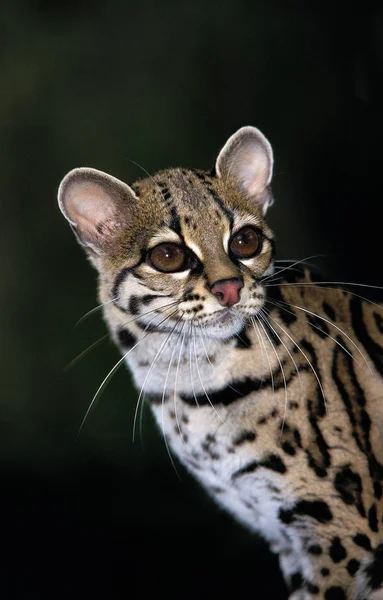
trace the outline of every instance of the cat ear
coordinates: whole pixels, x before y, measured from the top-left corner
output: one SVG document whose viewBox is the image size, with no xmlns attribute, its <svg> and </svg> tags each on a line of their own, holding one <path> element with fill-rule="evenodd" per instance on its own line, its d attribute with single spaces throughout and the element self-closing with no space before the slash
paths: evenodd
<svg viewBox="0 0 383 600">
<path fill-rule="evenodd" d="M 98 254 L 111 244 L 123 225 L 129 218 L 129 213 L 132 208 L 132 204 L 137 198 L 134 192 L 128 185 L 105 173 L 91 168 L 78 168 L 69 172 L 64 178 L 60 185 L 58 193 L 58 201 L 60 209 L 72 227 L 80 243 Z"/>
<path fill-rule="evenodd" d="M 271 145 L 265 137 L 256 127 L 246 126 L 240 129 L 230 137 L 220 152 L 216 162 L 216 172 L 218 177 L 230 179 L 249 197 L 262 207 L 264 214 L 273 201 L 272 196 L 268 187 L 272 178 L 273 156 Z"/>
</svg>

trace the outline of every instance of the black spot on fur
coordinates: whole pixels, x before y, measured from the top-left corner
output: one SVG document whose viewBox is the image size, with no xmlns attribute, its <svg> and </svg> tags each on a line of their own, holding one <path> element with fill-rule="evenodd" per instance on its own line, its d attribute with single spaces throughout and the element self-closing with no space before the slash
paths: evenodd
<svg viewBox="0 0 383 600">
<path fill-rule="evenodd" d="M 154 294 L 148 294 L 146 295 L 145 295 L 140 298 L 140 302 L 145 305 L 147 305 L 152 301 L 160 297 L 162 297 L 161 296 Z"/>
<path fill-rule="evenodd" d="M 295 447 L 290 444 L 290 442 L 286 441 L 284 441 L 281 445 L 283 451 L 287 454 L 291 455 L 295 455 L 296 454 L 296 450 Z"/>
<path fill-rule="evenodd" d="M 312 326 L 313 331 L 320 337 L 322 338 L 326 338 L 327 337 L 329 333 L 329 329 L 325 321 L 324 321 L 318 317 L 313 315 L 306 315 L 307 318 L 309 322 Z"/>
<path fill-rule="evenodd" d="M 281 344 L 281 340 L 279 336 L 275 331 L 273 327 L 270 324 L 266 316 L 263 320 L 263 327 L 267 330 L 267 334 L 266 334 L 273 346 L 278 346 Z"/>
<path fill-rule="evenodd" d="M 374 553 L 374 559 L 372 563 L 366 568 L 366 573 L 368 577 L 370 586 L 374 589 L 378 589 L 382 585 L 383 581 L 383 544 L 380 544 L 376 549 Z"/>
<path fill-rule="evenodd" d="M 369 551 L 371 550 L 371 546 L 370 539 L 364 534 L 359 534 L 361 533 L 357 534 L 353 537 L 353 539 L 354 543 L 359 546 Z"/>
<path fill-rule="evenodd" d="M 306 584 L 308 592 L 314 595 L 319 594 L 319 590 L 320 591 L 318 586 L 309 582 L 306 583 L 308 584 Z"/>
<path fill-rule="evenodd" d="M 334 484 L 344 503 L 348 505 L 355 505 L 363 518 L 366 514 L 362 499 L 362 482 L 359 474 L 353 471 L 349 465 L 345 465 L 336 473 Z"/>
<path fill-rule="evenodd" d="M 321 573 L 323 577 L 326 577 L 330 575 L 330 571 L 327 567 L 323 567 L 321 570 Z"/>
<path fill-rule="evenodd" d="M 303 578 L 300 572 L 296 572 L 291 576 L 290 583 L 290 588 L 292 592 L 293 592 L 303 587 L 303 582 L 304 584 Z"/>
<path fill-rule="evenodd" d="M 330 455 L 327 444 L 323 436 L 320 428 L 318 424 L 318 417 L 322 418 L 322 405 L 323 405 L 321 393 L 318 388 L 317 393 L 317 398 L 315 403 L 310 399 L 307 400 L 307 407 L 309 415 L 309 421 L 314 433 L 314 439 L 311 445 L 305 448 L 309 465 L 315 472 L 318 477 L 325 477 L 327 474 L 327 469 L 330 465 L 331 461 Z"/>
<path fill-rule="evenodd" d="M 352 434 L 358 447 L 367 457 L 370 474 L 374 482 L 377 481 L 380 483 L 383 477 L 383 467 L 377 460 L 372 450 L 370 438 L 371 420 L 365 409 L 365 403 L 364 392 L 358 381 L 355 371 L 353 361 L 351 356 L 344 352 L 337 346 L 333 352 L 332 377 L 339 391 L 345 406 L 352 430 Z M 343 374 L 345 372 L 349 375 L 345 381 Z"/>
<path fill-rule="evenodd" d="M 289 409 L 298 409 L 299 407 L 299 406 L 298 402 L 294 401 L 289 401 L 288 406 Z"/>
<path fill-rule="evenodd" d="M 285 509 L 281 508 L 279 512 L 279 516 L 282 522 L 286 524 L 291 524 L 298 516 L 309 516 L 321 523 L 326 523 L 333 519 L 333 515 L 327 503 L 321 500 L 307 501 L 309 500 L 301 500 L 291 509 Z"/>
<path fill-rule="evenodd" d="M 235 479 L 239 477 L 253 472 L 262 467 L 283 474 L 286 472 L 286 467 L 280 457 L 274 454 L 270 454 L 260 461 L 253 461 L 249 463 L 240 469 L 236 471 L 232 474 L 232 479 Z"/>
<path fill-rule="evenodd" d="M 323 309 L 328 318 L 332 321 L 335 321 L 336 317 L 336 314 L 332 306 L 327 303 L 328 302 L 323 302 Z"/>
<path fill-rule="evenodd" d="M 270 454 L 267 458 L 262 461 L 261 466 L 272 470 L 282 474 L 286 472 L 286 467 L 283 461 L 279 456 L 274 454 Z"/>
<path fill-rule="evenodd" d="M 166 187 L 165 186 L 162 190 L 162 195 L 165 201 L 167 201 L 171 198 L 171 194 L 168 188 Z"/>
<path fill-rule="evenodd" d="M 121 328 L 118 332 L 118 338 L 121 345 L 124 349 L 128 350 L 132 348 L 137 342 L 137 338 L 129 331 L 127 329 Z"/>
<path fill-rule="evenodd" d="M 381 499 L 382 495 L 382 486 L 379 481 L 375 481 L 374 484 L 374 494 L 375 496 L 378 500 Z"/>
<path fill-rule="evenodd" d="M 360 562 L 356 559 L 354 558 L 350 560 L 349 560 L 347 564 L 347 569 L 348 573 L 352 576 L 354 576 L 358 570 L 360 566 Z"/>
<path fill-rule="evenodd" d="M 230 224 L 232 225 L 234 220 L 233 214 L 231 210 L 226 206 L 215 189 L 211 186 L 207 184 L 206 188 L 217 205 L 221 210 L 222 212 L 227 218 Z"/>
<path fill-rule="evenodd" d="M 376 312 L 373 313 L 373 314 L 376 325 L 378 329 L 382 334 L 383 332 L 383 319 L 381 315 Z"/>
<path fill-rule="evenodd" d="M 163 396 L 162 394 L 150 393 L 145 393 L 145 400 L 146 400 L 155 405 L 161 405 L 163 400 Z M 166 396 L 164 399 L 165 402 L 166 398 Z"/>
<path fill-rule="evenodd" d="M 368 512 L 368 521 L 370 529 L 374 532 L 378 532 L 378 526 L 377 515 L 376 506 L 374 503 L 370 508 Z"/>
<path fill-rule="evenodd" d="M 337 586 L 333 586 L 333 587 L 327 589 L 324 596 L 325 600 L 346 600 L 346 596 L 345 592 L 341 587 Z"/>
<path fill-rule="evenodd" d="M 233 441 L 234 446 L 238 446 L 246 442 L 253 442 L 256 438 L 256 433 L 253 431 L 248 431 L 244 430 L 244 431 L 240 433 L 238 437 Z"/>
<path fill-rule="evenodd" d="M 243 349 L 248 349 L 252 347 L 252 344 L 250 339 L 247 334 L 247 328 L 245 327 L 237 334 L 236 341 L 236 348 Z"/>
<path fill-rule="evenodd" d="M 352 325 L 359 340 L 361 342 L 368 353 L 378 372 L 383 376 L 383 350 L 369 335 L 368 330 L 365 325 L 363 317 L 362 305 L 359 299 L 355 297 L 351 299 L 350 306 L 352 321 Z"/>
<path fill-rule="evenodd" d="M 345 559 L 347 555 L 347 553 L 344 547 L 341 542 L 339 537 L 334 537 L 331 542 L 331 544 L 329 550 L 329 554 L 331 558 L 334 563 L 338 563 Z"/>
<path fill-rule="evenodd" d="M 310 554 L 317 555 L 321 555 L 323 551 L 322 550 L 321 546 L 317 544 L 314 544 L 308 547 L 308 551 Z"/>
</svg>

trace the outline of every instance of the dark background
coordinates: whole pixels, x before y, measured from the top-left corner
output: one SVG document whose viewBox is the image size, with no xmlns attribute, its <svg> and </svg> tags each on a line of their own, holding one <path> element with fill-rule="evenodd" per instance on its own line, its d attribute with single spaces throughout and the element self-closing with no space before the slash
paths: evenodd
<svg viewBox="0 0 383 600">
<path fill-rule="evenodd" d="M 180 467 L 181 483 L 177 478 L 148 410 L 144 414 L 142 440 L 132 444 L 132 424 L 137 393 L 131 389 L 129 374 L 123 369 L 116 375 L 76 441 L 77 429 L 100 382 L 119 357 L 109 340 L 101 343 L 69 371 L 64 369 L 71 359 L 105 333 L 100 314 L 96 312 L 75 328 L 76 321 L 96 304 L 96 278 L 55 205 L 58 184 L 68 170 L 79 165 L 99 168 L 129 182 L 144 175 L 131 159 L 150 172 L 169 166 L 211 167 L 218 150 L 239 126 L 257 125 L 273 143 L 276 161 L 273 189 L 277 200 L 268 220 L 277 233 L 278 257 L 298 259 L 317 254 L 326 255 L 319 262 L 331 279 L 382 285 L 381 256 L 381 192 L 383 116 L 383 11 L 371 3 L 308 2 L 175 0 L 41 1 L 14 0 L 2 3 L 0 19 L 0 188 L 1 210 L 0 265 L 1 376 L 0 469 L 1 546 L 3 551 L 1 589 L 4 598 L 142 598 L 165 593 L 167 598 L 208 598 L 234 594 L 236 598 L 286 598 L 276 561 L 263 544 L 220 511 Z"/>
</svg>

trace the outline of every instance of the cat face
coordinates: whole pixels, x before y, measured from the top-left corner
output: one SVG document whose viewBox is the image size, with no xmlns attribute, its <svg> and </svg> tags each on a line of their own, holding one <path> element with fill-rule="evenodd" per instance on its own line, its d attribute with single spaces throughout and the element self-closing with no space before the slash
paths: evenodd
<svg viewBox="0 0 383 600">
<path fill-rule="evenodd" d="M 272 199 L 268 187 L 271 178 L 272 158 L 270 145 L 258 130 L 246 126 L 232 136 L 219 154 L 214 175 L 195 170 L 171 169 L 140 181 L 130 187 L 108 175 L 92 169 L 75 169 L 64 178 L 59 191 L 60 207 L 99 272 L 104 301 L 111 300 L 122 312 L 132 315 L 143 329 L 190 332 L 200 327 L 210 337 L 226 339 L 238 333 L 247 321 L 261 309 L 264 303 L 264 293 L 260 280 L 272 270 L 273 237 L 264 220 L 264 214 Z"/>
</svg>

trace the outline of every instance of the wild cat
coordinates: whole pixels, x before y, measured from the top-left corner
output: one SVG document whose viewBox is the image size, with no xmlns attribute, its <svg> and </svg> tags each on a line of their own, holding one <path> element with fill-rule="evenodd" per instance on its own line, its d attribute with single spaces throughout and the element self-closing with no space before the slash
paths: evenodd
<svg viewBox="0 0 383 600">
<path fill-rule="evenodd" d="M 149 402 L 169 448 L 218 502 L 247 527 L 262 534 L 278 557 L 292 600 L 318 598 L 330 600 L 383 598 L 383 518 L 382 491 L 383 469 L 383 309 L 349 290 L 316 280 L 307 267 L 297 264 L 275 264 L 275 238 L 264 218 L 273 200 L 270 188 L 273 164 L 272 146 L 258 129 L 248 126 L 237 131 L 222 148 L 212 172 L 190 169 L 169 169 L 128 185 L 107 174 L 90 168 L 73 169 L 62 181 L 59 191 L 59 206 L 99 275 L 99 295 L 109 329 L 132 373 L 139 392 L 138 407 L 144 398 Z"/>
</svg>

